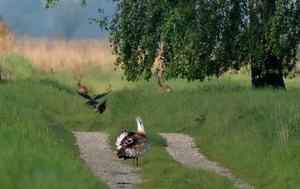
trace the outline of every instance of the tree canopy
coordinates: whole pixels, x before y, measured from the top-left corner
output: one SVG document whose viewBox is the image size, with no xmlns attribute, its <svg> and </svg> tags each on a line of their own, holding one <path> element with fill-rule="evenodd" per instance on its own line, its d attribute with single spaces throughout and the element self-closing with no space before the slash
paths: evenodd
<svg viewBox="0 0 300 189">
<path fill-rule="evenodd" d="M 135 81 L 142 78 L 147 80 L 151 78 L 154 72 L 161 72 L 166 79 L 177 78 L 183 78 L 189 81 L 196 80 L 203 80 L 208 77 L 218 76 L 231 69 L 237 70 L 244 66 L 250 66 L 253 87 L 257 88 L 269 86 L 276 88 L 285 88 L 283 77 L 287 75 L 295 65 L 297 48 L 300 41 L 300 0 L 226 0 L 222 1 L 200 0 L 192 0 L 188 1 L 182 0 L 112 0 L 116 3 L 117 9 L 111 20 L 98 20 L 99 24 L 110 31 L 110 41 L 113 48 L 113 52 L 117 57 L 115 64 L 123 69 L 127 81 Z M 155 61 L 157 63 L 154 70 Z"/>
</svg>

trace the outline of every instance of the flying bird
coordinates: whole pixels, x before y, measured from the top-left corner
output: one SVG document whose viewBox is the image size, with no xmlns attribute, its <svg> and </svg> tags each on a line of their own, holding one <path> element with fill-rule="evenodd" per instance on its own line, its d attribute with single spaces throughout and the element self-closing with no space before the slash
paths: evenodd
<svg viewBox="0 0 300 189">
<path fill-rule="evenodd" d="M 138 166 L 138 158 L 143 155 L 149 150 L 149 146 L 148 142 L 144 128 L 143 122 L 143 118 L 141 116 L 137 116 L 139 117 L 136 117 L 137 126 L 137 130 L 136 134 L 135 132 L 125 130 L 121 132 L 116 141 L 117 151 L 117 157 L 119 158 L 123 158 L 124 160 L 132 158 L 133 160 L 133 165 Z"/>
<path fill-rule="evenodd" d="M 95 101 L 103 97 L 109 93 L 112 92 L 110 91 L 112 90 L 108 91 L 104 93 L 96 95 L 89 96 L 88 94 L 81 93 L 77 91 L 77 93 L 81 96 L 86 99 L 88 99 L 88 102 L 87 100 L 86 104 L 91 105 L 95 105 L 99 103 L 100 102 Z"/>
<path fill-rule="evenodd" d="M 98 108 L 96 105 L 94 105 L 93 110 L 93 112 L 102 114 L 106 109 L 106 98 L 99 106 L 98 104 Z"/>
</svg>

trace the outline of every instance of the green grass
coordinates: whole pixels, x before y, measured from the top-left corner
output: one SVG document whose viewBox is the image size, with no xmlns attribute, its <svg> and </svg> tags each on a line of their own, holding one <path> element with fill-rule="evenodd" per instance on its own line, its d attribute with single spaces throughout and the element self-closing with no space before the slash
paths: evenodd
<svg viewBox="0 0 300 189">
<path fill-rule="evenodd" d="M 52 87 L 30 80 L 24 81 L 20 81 L 22 80 L 4 84 L 0 86 L 0 118 L 0 147 L 1 151 L 0 156 L 0 184 L 1 188 L 29 188 L 33 189 L 50 188 L 76 188 L 80 189 L 85 188 L 108 188 L 105 184 L 99 183 L 97 179 L 78 157 L 79 153 L 77 148 L 74 144 L 74 136 L 64 128 L 64 124 L 68 125 L 68 123 L 61 121 L 56 118 L 56 113 L 63 114 L 65 113 L 71 115 L 72 111 L 68 112 L 67 107 L 72 107 L 71 101 L 66 101 L 69 94 Z"/>
<path fill-rule="evenodd" d="M 110 133 L 115 133 L 113 136 L 117 136 L 115 132 L 124 128 L 124 125 L 130 125 L 131 129 L 135 129 L 133 117 L 139 113 L 145 117 L 145 126 L 148 134 L 155 144 L 159 137 L 157 135 L 158 132 L 177 132 L 186 133 L 192 136 L 196 139 L 197 145 L 201 147 L 203 153 L 207 155 L 210 159 L 221 162 L 225 166 L 231 169 L 233 173 L 256 187 L 267 188 L 297 188 L 300 184 L 296 178 L 300 176 L 300 171 L 294 168 L 300 166 L 299 162 L 297 157 L 300 155 L 299 149 L 300 119 L 299 113 L 300 111 L 299 90 L 284 91 L 264 90 L 253 91 L 248 87 L 224 81 L 224 86 L 220 80 L 220 83 L 213 83 L 209 86 L 202 86 L 193 90 L 179 91 L 175 91 L 171 94 L 156 94 L 156 91 L 150 92 L 150 86 L 146 86 L 144 89 L 140 88 L 125 93 L 119 93 L 115 100 L 113 94 L 110 101 L 118 101 L 110 106 L 117 107 L 121 110 L 114 110 L 114 114 L 111 118 L 119 118 L 121 121 L 114 121 L 114 129 L 107 128 Z M 149 167 L 154 167 L 158 169 L 165 169 L 159 164 L 157 167 L 155 163 L 157 158 L 153 158 L 154 163 L 148 159 Z M 149 177 L 149 172 L 153 173 L 144 166 L 143 173 Z M 123 119 L 120 119 L 124 113 L 130 114 Z M 146 158 L 151 158 L 151 153 L 157 153 L 150 151 Z M 152 177 L 155 181 L 159 174 Z M 114 137 L 112 137 L 111 145 L 113 145 Z M 136 96 L 138 93 L 144 95 Z M 149 183 L 143 187 L 149 186 Z"/>
<path fill-rule="evenodd" d="M 113 85 L 113 92 L 106 97 L 108 107 L 103 115 L 96 115 L 84 104 L 85 100 L 75 93 L 76 88 L 72 73 L 66 71 L 44 76 L 37 71 L 33 71 L 29 77 L 18 73 L 11 73 L 17 79 L 0 85 L 0 188 L 106 188 L 107 186 L 99 181 L 79 158 L 79 152 L 71 131 L 104 131 L 110 134 L 111 149 L 115 148 L 114 143 L 121 130 L 125 129 L 136 130 L 135 116 L 143 115 L 145 127 L 151 147 L 145 156 L 139 159 L 141 168 L 138 172 L 144 181 L 140 188 L 235 188 L 232 182 L 211 172 L 199 169 L 188 168 L 173 160 L 165 151 L 166 141 L 157 133 L 164 132 L 186 133 L 195 138 L 196 144 L 209 159 L 220 162 L 224 166 L 228 168 L 239 178 L 258 188 L 280 189 L 285 188 L 300 188 L 300 163 L 299 159 L 300 151 L 300 95 L 299 80 L 286 80 L 287 91 L 263 90 L 251 90 L 251 85 L 249 73 L 245 73 L 238 75 L 225 75 L 218 79 L 214 79 L 202 83 L 196 82 L 187 83 L 182 80 L 163 81 L 172 87 L 174 91 L 170 94 L 158 94 L 154 79 L 148 82 L 128 83 L 120 80 L 119 74 L 111 71 L 103 73 L 100 68 L 89 76 L 84 76 L 84 80 L 94 93 L 105 89 L 110 81 Z M 126 160 L 125 164 L 131 165 L 132 161 Z M 24 59 L 15 57 L 18 62 Z"/>
</svg>

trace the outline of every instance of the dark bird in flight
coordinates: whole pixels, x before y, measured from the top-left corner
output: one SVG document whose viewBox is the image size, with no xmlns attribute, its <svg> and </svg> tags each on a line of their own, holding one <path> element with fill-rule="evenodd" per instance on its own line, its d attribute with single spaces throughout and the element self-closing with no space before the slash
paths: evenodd
<svg viewBox="0 0 300 189">
<path fill-rule="evenodd" d="M 110 91 L 112 90 L 108 91 L 104 93 L 96 95 L 89 96 L 88 94 L 81 93 L 77 91 L 77 93 L 81 96 L 86 99 L 87 99 L 89 100 L 85 103 L 89 105 L 93 105 L 93 106 L 99 103 L 98 101 L 95 101 L 103 97 L 109 93 L 112 92 Z"/>
<path fill-rule="evenodd" d="M 95 104 L 94 106 L 93 109 L 93 112 L 103 114 L 103 113 L 106 109 L 106 98 L 99 106 L 98 104 L 98 108 Z"/>
</svg>

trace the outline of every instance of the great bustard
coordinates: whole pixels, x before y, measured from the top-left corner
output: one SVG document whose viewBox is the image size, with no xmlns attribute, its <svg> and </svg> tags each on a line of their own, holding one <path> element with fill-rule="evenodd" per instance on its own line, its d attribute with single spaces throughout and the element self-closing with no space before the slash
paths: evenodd
<svg viewBox="0 0 300 189">
<path fill-rule="evenodd" d="M 123 130 L 119 136 L 116 141 L 116 145 L 118 150 L 117 153 L 117 157 L 119 158 L 123 158 L 124 160 L 128 159 L 133 158 L 133 165 L 138 166 L 138 158 L 143 155 L 148 151 L 149 147 L 148 141 L 146 135 L 143 124 L 143 119 L 141 116 L 137 116 L 139 117 L 136 117 L 137 127 L 137 133 L 131 131 Z"/>
</svg>

